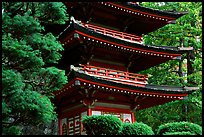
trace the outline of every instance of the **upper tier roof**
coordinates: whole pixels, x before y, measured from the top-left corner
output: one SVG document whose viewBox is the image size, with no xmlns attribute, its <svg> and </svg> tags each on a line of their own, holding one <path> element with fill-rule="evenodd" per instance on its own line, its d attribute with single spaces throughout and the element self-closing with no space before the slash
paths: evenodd
<svg viewBox="0 0 204 137">
<path fill-rule="evenodd" d="M 75 19 L 80 20 L 84 22 L 99 24 L 105 27 L 110 28 L 124 32 L 137 35 L 140 36 L 156 30 L 166 25 L 171 23 L 175 23 L 176 19 L 177 19 L 186 14 L 187 14 L 187 12 L 165 11 L 158 10 L 145 7 L 136 4 L 136 5 L 129 4 L 129 2 L 65 2 L 65 5 L 67 5 L 69 15 L 75 17 Z"/>
<path fill-rule="evenodd" d="M 60 65 L 64 70 L 67 66 L 79 63 L 85 64 L 89 62 L 91 64 L 95 66 L 99 65 L 101 67 L 105 67 L 112 68 L 114 63 L 119 62 L 117 63 L 125 68 L 129 67 L 129 71 L 134 73 L 151 67 L 179 57 L 184 53 L 193 49 L 192 47 L 182 47 L 184 48 L 177 47 L 157 46 L 145 45 L 140 42 L 136 40 L 130 40 L 123 37 L 123 35 L 115 37 L 114 34 L 110 35 L 112 33 L 119 34 L 121 32 L 113 32 L 106 34 L 102 32 L 98 32 L 88 28 L 84 25 L 77 22 L 73 20 L 73 21 L 65 30 L 60 36 L 61 42 L 65 44 L 65 50 L 63 53 L 62 60 L 60 61 Z M 107 66 L 103 66 L 105 59 L 108 64 Z M 87 60 L 83 63 L 79 61 L 83 61 L 82 56 Z M 113 67 L 113 69 L 118 69 L 116 68 Z M 98 63 L 97 65 L 93 63 Z"/>
</svg>

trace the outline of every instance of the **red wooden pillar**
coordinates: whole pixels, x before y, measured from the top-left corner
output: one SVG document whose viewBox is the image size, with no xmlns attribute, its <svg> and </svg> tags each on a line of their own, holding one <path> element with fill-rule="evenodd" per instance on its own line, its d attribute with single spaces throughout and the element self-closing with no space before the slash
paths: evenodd
<svg viewBox="0 0 204 137">
<path fill-rule="evenodd" d="M 106 74 L 104 75 L 108 77 L 108 72 L 109 74 L 108 70 L 105 70 Z"/>
<path fill-rule="evenodd" d="M 91 108 L 88 108 L 87 115 L 89 116 L 93 115 L 92 114 Z"/>
<path fill-rule="evenodd" d="M 135 119 L 134 112 L 131 112 L 131 115 L 132 123 L 136 122 L 135 121 Z"/>
<path fill-rule="evenodd" d="M 125 74 L 125 79 L 128 80 L 128 72 L 123 73 Z"/>
<path fill-rule="evenodd" d="M 62 135 L 62 119 L 60 117 L 58 120 L 58 134 L 61 135 Z"/>
</svg>

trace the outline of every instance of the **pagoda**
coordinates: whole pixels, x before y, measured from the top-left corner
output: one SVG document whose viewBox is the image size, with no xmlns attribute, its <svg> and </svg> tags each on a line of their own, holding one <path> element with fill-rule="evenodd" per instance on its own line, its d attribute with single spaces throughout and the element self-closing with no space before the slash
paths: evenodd
<svg viewBox="0 0 204 137">
<path fill-rule="evenodd" d="M 175 100 L 181 100 L 185 98 L 194 91 L 198 89 L 197 87 L 183 87 L 167 85 L 156 85 L 148 84 L 148 75 L 137 74 L 138 72 L 171 60 L 180 58 L 182 54 L 194 49 L 191 47 L 174 47 L 160 46 L 144 45 L 142 36 L 158 29 L 168 24 L 175 23 L 176 19 L 188 13 L 187 12 L 163 11 L 148 8 L 141 6 L 136 2 L 63 2 L 67 7 L 67 11 L 70 16 L 70 21 L 60 34 L 59 38 L 64 47 L 63 55 L 58 67 L 65 70 L 69 81 L 64 87 L 54 93 L 55 97 L 53 101 L 57 108 L 59 135 L 63 135 L 84 134 L 83 127 L 81 120 L 83 116 L 100 115 L 107 115 L 111 114 L 116 116 L 124 122 L 128 122 L 132 123 L 136 121 L 134 114 L 135 111 L 166 103 Z M 59 32 L 62 30 L 57 28 L 52 28 Z"/>
</svg>

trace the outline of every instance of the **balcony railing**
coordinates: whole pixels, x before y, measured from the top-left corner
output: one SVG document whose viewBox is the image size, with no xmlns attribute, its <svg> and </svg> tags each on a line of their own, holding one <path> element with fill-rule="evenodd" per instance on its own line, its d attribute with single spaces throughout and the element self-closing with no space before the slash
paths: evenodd
<svg viewBox="0 0 204 137">
<path fill-rule="evenodd" d="M 146 76 L 148 75 L 143 75 L 139 74 L 131 73 L 123 71 L 119 71 L 117 70 L 104 68 L 88 65 L 81 65 L 80 63 L 80 70 L 84 71 L 82 72 L 96 77 L 104 78 L 112 81 L 117 82 L 123 83 L 131 85 L 139 85 L 141 86 L 147 84 L 148 77 Z"/>
<path fill-rule="evenodd" d="M 142 43 L 143 41 L 141 36 L 134 35 L 118 31 L 113 30 L 106 28 L 101 27 L 94 25 L 90 24 L 82 23 L 85 27 L 90 29 L 96 32 L 101 33 L 105 35 L 112 36 L 112 37 L 121 39 L 132 42 L 137 42 Z"/>
<path fill-rule="evenodd" d="M 127 2 L 128 4 L 135 5 L 139 5 L 139 2 Z"/>
</svg>

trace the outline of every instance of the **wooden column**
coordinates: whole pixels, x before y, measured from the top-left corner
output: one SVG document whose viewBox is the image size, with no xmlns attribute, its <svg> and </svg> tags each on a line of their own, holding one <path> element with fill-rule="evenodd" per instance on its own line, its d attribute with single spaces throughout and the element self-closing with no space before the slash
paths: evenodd
<svg viewBox="0 0 204 137">
<path fill-rule="evenodd" d="M 58 134 L 61 135 L 62 135 L 62 119 L 60 117 L 58 120 Z"/>
<path fill-rule="evenodd" d="M 134 111 L 133 113 L 132 111 L 131 115 L 132 123 L 136 122 L 135 121 Z"/>
<path fill-rule="evenodd" d="M 91 116 L 92 114 L 91 108 L 88 108 L 87 113 L 88 116 Z"/>
</svg>

